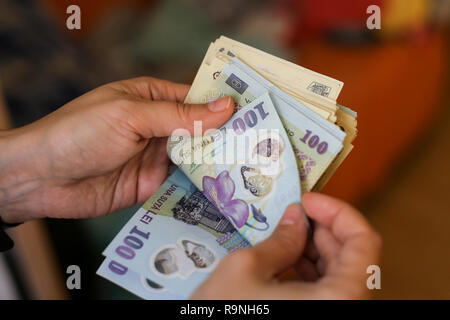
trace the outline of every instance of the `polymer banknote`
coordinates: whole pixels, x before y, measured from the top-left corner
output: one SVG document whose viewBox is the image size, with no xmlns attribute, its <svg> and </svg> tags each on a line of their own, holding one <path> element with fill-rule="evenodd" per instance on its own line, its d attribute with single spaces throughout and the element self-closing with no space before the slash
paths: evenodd
<svg viewBox="0 0 450 320">
<path fill-rule="evenodd" d="M 164 287 L 132 270 L 129 270 L 125 265 L 117 265 L 115 261 L 106 257 L 97 271 L 97 274 L 107 279 L 137 296 L 143 299 L 150 300 L 183 300 L 188 298 L 187 296 L 183 296 L 176 291 L 172 291 Z"/>
<path fill-rule="evenodd" d="M 169 154 L 179 168 L 133 216 L 105 250 L 104 255 L 111 261 L 108 266 L 110 271 L 115 273 L 115 282 L 123 270 L 135 272 L 165 288 L 187 297 L 204 281 L 220 260 L 231 251 L 251 246 L 270 236 L 288 205 L 300 202 L 301 190 L 294 153 L 267 91 L 247 106 L 240 108 L 224 126 L 199 140 L 186 136 L 174 137 L 169 149 Z M 192 161 L 199 154 L 198 161 Z M 186 160 L 187 155 L 195 156 Z M 243 142 L 247 147 L 238 145 Z"/>
<path fill-rule="evenodd" d="M 114 282 L 118 282 L 129 290 L 134 292 L 135 284 L 129 284 L 125 278 L 131 277 L 135 274 L 150 280 L 159 286 L 187 298 L 208 276 L 222 258 L 232 251 L 251 246 L 236 230 L 233 226 L 186 176 L 179 168 L 159 188 L 132 217 L 103 252 L 108 261 L 102 265 L 98 273 Z"/>
<path fill-rule="evenodd" d="M 229 121 L 218 130 L 200 137 L 184 136 L 172 136 L 169 140 L 169 157 L 221 212 L 226 217 L 231 221 L 240 234 L 253 245 L 270 236 L 289 203 L 300 202 L 301 193 L 300 182 L 295 154 L 278 113 L 272 102 L 271 95 L 266 91 L 260 91 L 259 96 L 244 106 L 237 105 L 236 111 Z M 232 74 L 223 83 L 235 83 L 235 89 L 242 93 L 251 86 Z M 240 87 L 236 87 L 238 82 Z"/>
<path fill-rule="evenodd" d="M 306 192 L 312 190 L 314 186 L 339 152 L 341 151 L 346 134 L 336 126 L 327 121 L 298 101 L 294 99 L 257 73 L 237 58 L 233 58 L 231 62 L 223 66 L 220 72 L 212 71 L 210 76 L 216 78 L 209 83 L 209 88 L 198 89 L 203 85 L 200 79 L 199 82 L 194 81 L 189 97 L 190 101 L 194 100 L 199 103 L 204 103 L 215 100 L 225 95 L 233 97 L 234 101 L 241 107 L 246 105 L 265 92 L 269 92 L 270 96 L 277 111 L 295 154 L 300 176 L 302 191 Z"/>
</svg>

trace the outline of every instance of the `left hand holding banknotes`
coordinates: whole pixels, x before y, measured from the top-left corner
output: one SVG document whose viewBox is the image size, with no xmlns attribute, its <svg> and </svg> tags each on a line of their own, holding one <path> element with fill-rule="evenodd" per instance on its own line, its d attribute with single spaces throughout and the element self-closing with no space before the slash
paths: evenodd
<svg viewBox="0 0 450 320">
<path fill-rule="evenodd" d="M 225 258 L 209 278 L 192 295 L 191 299 L 367 299 L 370 295 L 366 283 L 368 275 L 366 271 L 367 267 L 378 263 L 381 246 L 380 237 L 357 210 L 344 202 L 328 196 L 315 193 L 306 193 L 302 199 L 303 207 L 306 214 L 314 222 L 315 228 L 312 241 L 307 242 L 307 225 L 300 205 L 294 204 L 288 208 L 274 233 L 266 240 L 252 248 L 238 250 Z M 303 281 L 278 281 L 277 276 L 293 266 Z"/>
<path fill-rule="evenodd" d="M 40 120 L 22 128 L 0 132 L 0 147 L 2 156 L 0 160 L 0 211 L 4 222 L 14 223 L 40 217 L 83 218 L 99 216 L 143 202 L 159 187 L 166 177 L 169 161 L 166 149 L 166 139 L 175 129 L 183 128 L 193 133 L 194 121 L 202 121 L 202 129 L 217 128 L 230 118 L 234 109 L 232 99 L 228 97 L 203 105 L 185 105 L 183 101 L 189 90 L 189 86 L 152 78 L 137 78 L 104 85 L 72 101 Z"/>
</svg>

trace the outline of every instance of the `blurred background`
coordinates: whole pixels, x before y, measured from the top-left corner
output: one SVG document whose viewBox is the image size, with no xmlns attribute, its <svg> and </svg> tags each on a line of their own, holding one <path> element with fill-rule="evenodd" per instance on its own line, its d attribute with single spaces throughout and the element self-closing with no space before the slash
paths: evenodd
<svg viewBox="0 0 450 320">
<path fill-rule="evenodd" d="M 450 132 L 449 49 L 450 0 L 249 0 L 245 1 L 231 0 L 0 0 L 0 127 L 5 129 L 30 123 L 86 92 L 106 82 L 142 75 L 158 77 L 180 82 L 191 83 L 210 42 L 222 34 L 345 82 L 344 88 L 337 102 L 358 111 L 358 133 L 353 151 L 323 191 L 349 201 L 364 213 L 384 238 L 384 249 L 381 267 L 381 289 L 375 292 L 376 299 L 450 299 Z M 102 251 L 129 218 L 135 207 L 101 218 L 79 221 L 50 219 L 28 222 L 9 231 L 16 243 L 15 249 L 0 255 L 0 299 L 136 299 L 132 295 L 94 274 L 102 260 Z M 69 291 L 65 287 L 67 266 L 77 264 L 82 269 L 82 289 Z M 67 7 L 73 3 L 81 7 L 81 30 L 66 29 Z M 374 4 L 381 7 L 381 30 L 368 30 L 366 8 Z"/>
</svg>

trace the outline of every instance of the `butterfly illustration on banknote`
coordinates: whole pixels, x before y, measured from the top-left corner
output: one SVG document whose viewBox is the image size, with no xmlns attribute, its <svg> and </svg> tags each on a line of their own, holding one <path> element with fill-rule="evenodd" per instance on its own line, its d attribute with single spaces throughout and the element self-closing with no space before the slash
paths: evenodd
<svg viewBox="0 0 450 320">
<path fill-rule="evenodd" d="M 262 214 L 261 210 L 258 210 L 254 204 L 248 205 L 247 202 L 241 199 L 233 199 L 235 188 L 235 184 L 230 176 L 228 171 L 224 170 L 215 178 L 208 176 L 203 176 L 203 192 L 207 199 L 219 209 L 221 213 L 233 222 L 239 228 L 243 227 L 244 225 L 256 230 L 264 231 L 269 228 L 266 217 Z M 247 223 L 250 213 L 251 212 L 256 221 L 265 225 L 263 228 Z"/>
</svg>

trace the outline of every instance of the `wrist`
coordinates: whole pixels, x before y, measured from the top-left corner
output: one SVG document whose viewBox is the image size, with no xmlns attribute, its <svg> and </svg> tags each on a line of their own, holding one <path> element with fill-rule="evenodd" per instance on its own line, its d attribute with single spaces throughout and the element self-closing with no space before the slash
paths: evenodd
<svg viewBox="0 0 450 320">
<path fill-rule="evenodd" d="M 40 189 L 42 182 L 42 169 L 37 150 L 37 137 L 26 130 L 20 129 L 1 131 L 0 134 L 0 219 L 5 223 L 12 224 L 22 222 L 37 217 L 33 215 L 33 208 L 30 199 Z"/>
</svg>

